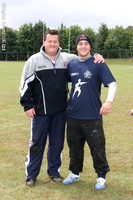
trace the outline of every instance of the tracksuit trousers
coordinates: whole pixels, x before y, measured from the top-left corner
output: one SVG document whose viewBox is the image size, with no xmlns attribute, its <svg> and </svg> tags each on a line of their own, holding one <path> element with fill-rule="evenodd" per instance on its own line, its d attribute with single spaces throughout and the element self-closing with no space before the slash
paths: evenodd
<svg viewBox="0 0 133 200">
<path fill-rule="evenodd" d="M 102 120 L 83 120 L 68 118 L 67 123 L 67 142 L 69 147 L 69 151 L 70 161 L 69 170 L 73 172 L 82 172 L 83 167 L 84 155 L 84 149 L 85 141 L 87 142 L 90 149 L 91 155 L 93 160 L 93 164 L 95 171 L 98 175 L 101 174 L 106 174 L 109 170 L 108 162 L 107 162 L 105 150 L 105 139 Z"/>
<path fill-rule="evenodd" d="M 36 116 L 32 119 L 31 132 L 31 136 L 29 144 L 29 151 L 25 161 L 26 169 L 26 176 L 27 174 L 26 180 L 37 177 L 40 171 L 41 166 L 47 138 L 48 136 L 49 141 L 47 155 L 47 172 L 49 176 L 60 176 L 59 169 L 61 165 L 61 156 L 64 144 L 65 125 L 66 121 L 66 112 L 61 112 L 53 115 L 41 116 Z"/>
</svg>

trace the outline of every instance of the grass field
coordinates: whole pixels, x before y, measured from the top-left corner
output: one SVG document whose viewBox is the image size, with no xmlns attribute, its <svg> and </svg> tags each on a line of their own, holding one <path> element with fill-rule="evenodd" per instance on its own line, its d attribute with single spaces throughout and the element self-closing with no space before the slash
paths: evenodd
<svg viewBox="0 0 133 200">
<path fill-rule="evenodd" d="M 117 81 L 117 93 L 110 114 L 104 117 L 104 127 L 106 138 L 107 157 L 109 162 L 111 171 L 107 174 L 107 185 L 105 190 L 95 192 L 94 187 L 96 180 L 96 175 L 94 171 L 88 147 L 85 146 L 84 170 L 81 174 L 81 181 L 65 187 L 62 183 L 54 183 L 50 181 L 46 172 L 47 163 L 46 160 L 46 154 L 47 148 L 46 148 L 43 162 L 40 174 L 37 179 L 36 186 L 31 188 L 25 186 L 25 167 L 24 163 L 28 148 L 28 144 L 30 136 L 30 120 L 25 114 L 19 103 L 19 93 L 18 89 L 22 70 L 24 62 L 0 62 L 0 200 L 6 200 L 10 199 L 17 200 L 73 200 L 129 200 L 133 199 L 133 116 L 130 115 L 130 110 L 133 109 L 133 60 L 106 60 Z M 69 161 L 67 145 L 65 141 L 65 145 L 63 153 L 63 161 L 61 169 L 61 174 L 64 178 L 69 174 L 68 167 Z M 104 101 L 107 95 L 107 88 L 103 88 L 102 99 Z"/>
</svg>

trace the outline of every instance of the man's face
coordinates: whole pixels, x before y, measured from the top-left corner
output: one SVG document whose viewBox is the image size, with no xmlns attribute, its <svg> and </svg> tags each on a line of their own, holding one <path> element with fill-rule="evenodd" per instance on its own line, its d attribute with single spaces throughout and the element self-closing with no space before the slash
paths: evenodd
<svg viewBox="0 0 133 200">
<path fill-rule="evenodd" d="M 57 53 L 59 46 L 59 40 L 58 35 L 55 35 L 47 34 L 46 39 L 44 42 L 45 50 L 46 54 L 48 54 L 50 56 L 55 56 Z"/>
<path fill-rule="evenodd" d="M 86 58 L 90 56 L 91 47 L 89 43 L 87 43 L 89 42 L 85 40 L 81 40 L 78 44 L 77 46 L 78 56 L 81 58 Z"/>
</svg>

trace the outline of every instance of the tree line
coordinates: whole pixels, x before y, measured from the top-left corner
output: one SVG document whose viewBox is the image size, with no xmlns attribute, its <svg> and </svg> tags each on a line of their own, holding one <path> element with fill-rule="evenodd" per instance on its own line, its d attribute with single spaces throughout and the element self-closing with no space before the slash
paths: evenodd
<svg viewBox="0 0 133 200">
<path fill-rule="evenodd" d="M 123 26 L 116 26 L 115 28 L 109 29 L 105 23 L 101 23 L 97 33 L 90 27 L 83 29 L 79 26 L 75 25 L 67 27 L 62 23 L 58 28 L 59 33 L 60 37 L 60 45 L 63 51 L 72 53 L 76 53 L 75 46 L 75 40 L 78 35 L 83 33 L 88 35 L 92 38 L 93 48 L 92 53 L 97 52 L 101 54 L 106 58 L 126 58 L 133 57 L 133 26 L 128 26 L 127 28 L 123 28 Z M 0 60 L 25 60 L 31 55 L 39 51 L 41 46 L 43 43 L 43 35 L 48 28 L 46 24 L 40 20 L 34 24 L 30 23 L 23 24 L 18 30 L 7 27 L 5 27 L 5 35 L 6 39 L 5 50 L 0 49 Z M 0 45 L 2 46 L 3 33 L 1 28 L 0 35 Z"/>
</svg>

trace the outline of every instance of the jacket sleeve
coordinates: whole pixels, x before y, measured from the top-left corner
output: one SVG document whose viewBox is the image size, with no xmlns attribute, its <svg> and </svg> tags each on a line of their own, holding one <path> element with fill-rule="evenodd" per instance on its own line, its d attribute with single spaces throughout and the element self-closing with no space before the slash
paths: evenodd
<svg viewBox="0 0 133 200">
<path fill-rule="evenodd" d="M 19 90 L 20 92 L 20 104 L 24 107 L 24 111 L 28 110 L 34 107 L 33 101 L 32 94 L 33 83 L 35 78 L 35 70 L 34 72 L 35 65 L 32 59 L 30 58 L 25 64 L 23 70 L 21 78 Z"/>
</svg>

